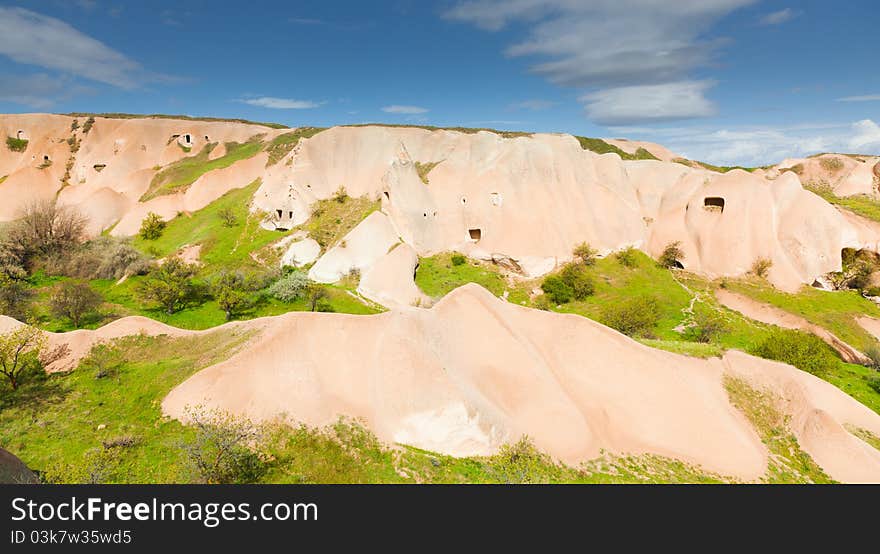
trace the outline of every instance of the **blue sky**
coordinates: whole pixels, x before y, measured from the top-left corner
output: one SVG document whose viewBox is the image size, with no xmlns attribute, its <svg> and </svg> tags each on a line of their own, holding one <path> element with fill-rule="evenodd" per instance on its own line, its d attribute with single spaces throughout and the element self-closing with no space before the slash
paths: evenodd
<svg viewBox="0 0 880 554">
<path fill-rule="evenodd" d="M 375 122 L 471 126 L 653 140 L 695 159 L 724 164 L 761 164 L 820 151 L 880 153 L 880 73 L 877 69 L 880 35 L 876 29 L 880 8 L 874 0 L 829 1 L 721 0 L 605 0 L 281 1 L 255 0 L 245 3 L 194 0 L 131 2 L 115 0 L 0 1 L 0 112 L 106 112 L 165 113 L 275 121 L 293 126 Z"/>
</svg>

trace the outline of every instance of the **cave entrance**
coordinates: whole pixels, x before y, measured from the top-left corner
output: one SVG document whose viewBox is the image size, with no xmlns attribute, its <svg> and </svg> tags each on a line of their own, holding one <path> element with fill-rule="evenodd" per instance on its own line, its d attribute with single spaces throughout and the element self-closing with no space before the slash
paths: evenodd
<svg viewBox="0 0 880 554">
<path fill-rule="evenodd" d="M 480 228 L 472 228 L 474 229 L 469 229 L 468 232 L 470 239 L 476 242 L 480 241 L 481 240 L 482 232 Z"/>
<path fill-rule="evenodd" d="M 720 213 L 723 213 L 725 205 L 725 200 L 721 197 L 705 197 L 703 205 L 704 209 L 711 211 L 716 211 Z"/>
</svg>

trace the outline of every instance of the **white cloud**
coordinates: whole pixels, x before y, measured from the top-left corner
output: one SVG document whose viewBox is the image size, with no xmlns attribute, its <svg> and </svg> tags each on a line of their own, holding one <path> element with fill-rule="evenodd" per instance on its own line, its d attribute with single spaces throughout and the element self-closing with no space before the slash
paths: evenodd
<svg viewBox="0 0 880 554">
<path fill-rule="evenodd" d="M 656 141 L 686 157 L 719 165 L 759 166 L 778 163 L 784 159 L 802 157 L 823 152 L 839 152 L 869 154 L 880 154 L 880 127 L 872 119 L 851 123 L 804 124 L 784 127 L 738 127 L 726 129 L 710 129 L 698 126 L 655 128 L 615 127 L 611 130 L 617 135 L 629 138 Z"/>
<path fill-rule="evenodd" d="M 872 120 L 866 119 L 853 124 L 854 134 L 850 141 L 850 150 L 857 153 L 864 152 L 862 151 L 873 153 L 880 152 L 880 126 Z"/>
<path fill-rule="evenodd" d="M 136 87 L 145 76 L 139 64 L 102 43 L 78 31 L 63 21 L 24 9 L 0 7 L 0 53 L 19 63 L 33 65 L 128 89 Z"/>
<path fill-rule="evenodd" d="M 795 11 L 790 8 L 785 8 L 785 9 L 767 14 L 759 19 L 759 23 L 762 25 L 778 25 L 789 21 L 799 16 L 800 12 Z"/>
<path fill-rule="evenodd" d="M 316 102 L 305 100 L 301 100 L 263 96 L 265 97 L 261 97 L 241 99 L 240 102 L 253 106 L 274 109 L 311 109 L 316 108 L 324 104 L 324 102 Z"/>
<path fill-rule="evenodd" d="M 558 104 L 556 102 L 537 99 L 533 99 L 513 103 L 510 105 L 510 109 L 527 110 L 537 111 L 546 110 Z"/>
<path fill-rule="evenodd" d="M 403 114 L 410 115 L 423 114 L 428 112 L 429 110 L 425 108 L 417 106 L 405 105 L 389 105 L 381 108 L 383 112 L 395 114 Z"/>
<path fill-rule="evenodd" d="M 68 79 L 63 79 L 52 77 L 44 73 L 28 75 L 0 75 L 0 102 L 6 102 L 24 105 L 35 109 L 44 110 L 49 109 L 60 100 L 68 98 L 76 94 L 88 92 L 87 88 L 70 83 Z"/>
<path fill-rule="evenodd" d="M 868 94 L 870 95 L 853 96 L 845 97 L 836 99 L 839 102 L 859 102 L 880 101 L 880 94 Z"/>
<path fill-rule="evenodd" d="M 680 115 L 686 118 L 712 113 L 711 104 L 702 94 L 710 87 L 706 81 L 682 90 L 680 82 L 694 83 L 690 76 L 693 70 L 709 64 L 725 40 L 706 38 L 713 25 L 732 11 L 755 2 L 754 0 L 593 0 L 469 0 L 458 4 L 444 14 L 447 18 L 470 23 L 487 30 L 498 30 L 512 23 L 523 24 L 528 30 L 528 35 L 505 51 L 510 56 L 527 56 L 540 58 L 531 70 L 560 85 L 592 90 L 593 94 L 582 96 L 590 112 L 597 101 L 602 113 L 614 112 L 616 120 L 655 120 L 659 118 L 642 119 L 646 112 L 633 101 L 633 94 L 640 92 L 659 94 L 665 90 L 646 87 L 664 85 L 667 98 L 678 92 L 676 106 L 666 103 L 666 119 Z M 612 106 L 619 99 L 627 103 Z"/>
<path fill-rule="evenodd" d="M 712 103 L 704 97 L 704 92 L 715 84 L 709 81 L 683 81 L 671 83 L 623 87 L 605 89 L 581 97 L 581 101 L 586 104 L 586 110 L 590 119 L 602 125 L 624 125 L 640 122 L 653 122 L 688 119 L 711 116 L 716 112 Z"/>
</svg>

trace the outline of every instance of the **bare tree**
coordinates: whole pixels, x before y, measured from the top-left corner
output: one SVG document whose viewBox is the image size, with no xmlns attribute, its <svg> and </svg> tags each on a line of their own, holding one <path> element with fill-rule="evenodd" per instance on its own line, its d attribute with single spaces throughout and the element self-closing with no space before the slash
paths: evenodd
<svg viewBox="0 0 880 554">
<path fill-rule="evenodd" d="M 72 208 L 58 206 L 54 200 L 39 200 L 26 205 L 19 218 L 10 228 L 4 243 L 8 252 L 17 258 L 19 265 L 27 267 L 34 257 L 64 254 L 83 241 L 88 220 L 80 213 Z"/>
</svg>

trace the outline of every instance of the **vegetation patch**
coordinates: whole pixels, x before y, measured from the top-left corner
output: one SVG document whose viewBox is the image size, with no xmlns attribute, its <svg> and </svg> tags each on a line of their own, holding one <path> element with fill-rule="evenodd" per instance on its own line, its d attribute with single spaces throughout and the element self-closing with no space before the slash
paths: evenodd
<svg viewBox="0 0 880 554">
<path fill-rule="evenodd" d="M 7 147 L 10 151 L 17 152 L 21 153 L 26 151 L 29 141 L 26 139 L 21 139 L 14 137 L 8 136 L 6 140 Z"/>
<path fill-rule="evenodd" d="M 797 440 L 790 428 L 789 416 L 785 415 L 779 407 L 783 401 L 769 391 L 758 390 L 742 379 L 725 376 L 724 385 L 731 403 L 746 416 L 771 454 L 769 458 L 767 473 L 763 481 L 771 483 L 832 483 L 832 480 L 799 445 Z"/>
<path fill-rule="evenodd" d="M 880 202 L 868 195 L 856 195 L 844 197 L 838 197 L 830 186 L 826 184 L 806 183 L 804 188 L 816 194 L 832 204 L 856 214 L 874 221 L 880 222 Z"/>
<path fill-rule="evenodd" d="M 421 181 L 425 184 L 429 184 L 428 175 L 440 162 L 426 162 L 424 163 L 416 161 L 415 166 L 416 170 Z"/>
<path fill-rule="evenodd" d="M 301 226 L 308 234 L 326 250 L 337 244 L 347 234 L 370 214 L 380 209 L 381 205 L 379 201 L 364 196 L 360 197 L 349 197 L 342 188 L 342 195 L 338 192 L 331 198 L 317 201 L 312 206 L 311 218 Z"/>
<path fill-rule="evenodd" d="M 428 296 L 436 299 L 467 283 L 476 283 L 490 291 L 494 295 L 500 297 L 507 288 L 507 284 L 497 267 L 491 264 L 469 259 L 461 260 L 456 253 L 447 252 L 428 257 L 421 258 L 415 274 L 416 285 Z"/>
<path fill-rule="evenodd" d="M 291 132 L 282 134 L 271 140 L 265 149 L 268 154 L 267 167 L 271 166 L 277 163 L 286 156 L 294 149 L 301 139 L 306 138 L 310 138 L 324 130 L 324 128 L 312 127 L 301 127 Z"/>
<path fill-rule="evenodd" d="M 143 202 L 159 196 L 185 191 L 200 177 L 209 171 L 226 168 L 239 161 L 250 158 L 258 154 L 263 149 L 262 135 L 258 135 L 243 143 L 230 142 L 226 144 L 226 154 L 213 160 L 209 159 L 210 154 L 218 143 L 209 143 L 196 155 L 183 158 L 170 164 L 158 172 L 153 178 L 149 188 L 139 200 Z"/>
</svg>

